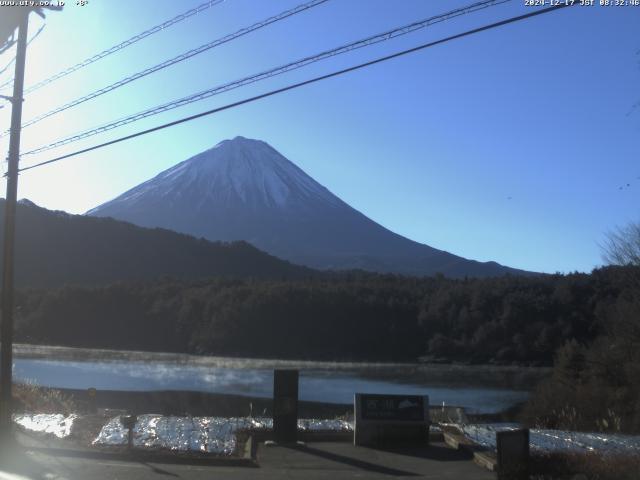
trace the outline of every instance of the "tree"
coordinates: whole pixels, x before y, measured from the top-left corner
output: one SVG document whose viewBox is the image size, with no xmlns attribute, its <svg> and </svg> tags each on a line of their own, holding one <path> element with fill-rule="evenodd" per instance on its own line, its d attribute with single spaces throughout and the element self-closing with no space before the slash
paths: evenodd
<svg viewBox="0 0 640 480">
<path fill-rule="evenodd" d="M 627 225 L 606 233 L 606 243 L 601 247 L 603 251 L 603 258 L 606 263 L 614 265 L 631 265 L 640 266 L 640 222 L 632 222 Z"/>
</svg>

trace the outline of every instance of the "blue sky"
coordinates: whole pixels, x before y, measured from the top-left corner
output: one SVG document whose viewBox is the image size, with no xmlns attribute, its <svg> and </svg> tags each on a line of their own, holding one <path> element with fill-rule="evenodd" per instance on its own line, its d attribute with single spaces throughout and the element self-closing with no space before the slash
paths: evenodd
<svg viewBox="0 0 640 480">
<path fill-rule="evenodd" d="M 338 196 L 380 224 L 411 239 L 475 260 L 494 260 L 513 267 L 546 272 L 588 271 L 602 263 L 599 244 L 608 230 L 640 217 L 640 111 L 631 108 L 640 98 L 640 7 L 594 7 L 574 7 L 455 41 L 344 76 L 28 172 L 20 176 L 19 194 L 47 208 L 82 213 L 194 154 L 237 135 L 265 140 Z M 24 130 L 22 146 L 27 149 L 145 108 L 394 27 L 450 10 L 472 2 L 411 0 L 334 0 L 157 73 Z M 24 106 L 24 120 L 178 54 L 299 4 L 304 0 L 229 0 L 27 96 Z M 29 45 L 26 82 L 27 86 L 204 1 L 92 0 L 83 8 L 70 1 L 63 13 L 49 13 L 43 33 Z M 59 149 L 23 159 L 23 166 L 340 68 L 530 10 L 521 0 L 514 1 L 438 24 L 418 32 L 165 113 Z M 2 131 L 9 126 L 9 108 L 0 109 Z M 11 59 L 11 51 L 0 56 L 0 68 Z M 31 34 L 43 23 L 33 16 Z M 6 138 L 0 140 L 0 150 L 7 151 Z"/>
</svg>

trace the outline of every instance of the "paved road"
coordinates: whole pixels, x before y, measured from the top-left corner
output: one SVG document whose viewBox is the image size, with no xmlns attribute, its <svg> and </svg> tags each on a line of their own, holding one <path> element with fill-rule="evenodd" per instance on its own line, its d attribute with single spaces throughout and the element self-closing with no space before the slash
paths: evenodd
<svg viewBox="0 0 640 480">
<path fill-rule="evenodd" d="M 13 451 L 3 450 L 0 454 L 0 480 L 130 480 L 179 478 L 189 480 L 220 479 L 300 479 L 304 480 L 323 479 L 386 478 L 409 477 L 424 479 L 488 480 L 496 477 L 475 465 L 465 454 L 452 450 L 440 443 L 414 451 L 392 452 L 355 447 L 346 443 L 310 443 L 305 446 L 291 448 L 259 446 L 257 452 L 257 467 L 245 467 L 190 465 L 170 463 L 149 463 L 138 461 L 112 460 L 88 451 L 60 448 L 60 442 L 53 449 L 49 443 L 29 437 L 20 439 L 25 446 Z"/>
</svg>

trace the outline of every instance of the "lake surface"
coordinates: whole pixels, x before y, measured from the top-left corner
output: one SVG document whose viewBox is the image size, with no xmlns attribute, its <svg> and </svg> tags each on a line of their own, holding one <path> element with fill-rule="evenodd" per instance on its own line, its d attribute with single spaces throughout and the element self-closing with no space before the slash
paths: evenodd
<svg viewBox="0 0 640 480">
<path fill-rule="evenodd" d="M 14 380 L 58 388 L 85 389 L 93 387 L 99 390 L 144 391 L 178 390 L 241 395 L 267 398 L 272 397 L 273 367 L 261 367 L 259 363 L 251 362 L 241 368 L 174 361 L 96 360 L 53 360 L 38 358 L 15 358 L 14 363 Z M 388 393 L 429 395 L 431 404 L 462 406 L 473 412 L 488 413 L 500 411 L 528 398 L 527 390 L 479 385 L 461 380 L 458 375 L 440 376 L 437 381 L 415 369 L 399 366 L 346 367 L 336 368 L 314 368 L 307 363 L 300 373 L 299 396 L 301 400 L 335 403 L 352 403 L 354 393 Z"/>
</svg>

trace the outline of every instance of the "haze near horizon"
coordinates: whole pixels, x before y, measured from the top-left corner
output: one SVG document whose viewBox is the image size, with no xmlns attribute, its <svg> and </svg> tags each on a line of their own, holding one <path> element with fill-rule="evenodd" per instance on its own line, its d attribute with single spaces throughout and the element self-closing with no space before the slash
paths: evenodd
<svg viewBox="0 0 640 480">
<path fill-rule="evenodd" d="M 494 260 L 512 267 L 545 272 L 588 271 L 601 263 L 599 244 L 605 231 L 637 218 L 640 203 L 639 138 L 640 118 L 633 106 L 640 98 L 637 28 L 640 24 L 640 9 L 572 8 L 457 41 L 332 80 L 21 175 L 19 195 L 47 208 L 80 213 L 107 201 L 165 169 L 226 139 L 240 135 L 264 140 L 347 203 L 390 230 L 421 243 L 480 261 Z M 392 5 L 382 1 L 329 2 L 281 23 L 270 26 L 24 130 L 22 146 L 26 149 L 162 102 L 466 4 L 456 1 L 439 4 L 411 1 Z M 295 1 L 259 2 L 236 0 L 220 4 L 167 34 L 159 34 L 26 98 L 24 120 L 115 80 L 301 3 Z M 185 2 L 135 2 L 94 3 L 48 16 L 43 33 L 28 46 L 27 86 L 201 2 Z M 517 2 L 509 2 L 333 59 L 116 130 L 100 138 L 100 142 L 375 57 L 530 10 Z M 56 155 L 96 143 L 93 139 L 54 151 Z M 45 154 L 22 159 L 25 165 L 50 158 Z M 8 110 L 0 109 L 0 123 L 8 125 Z M 69 42 L 69 30 L 83 41 Z M 30 30 L 33 35 L 40 25 L 34 20 Z M 51 45 L 59 45 L 52 57 Z"/>
</svg>

